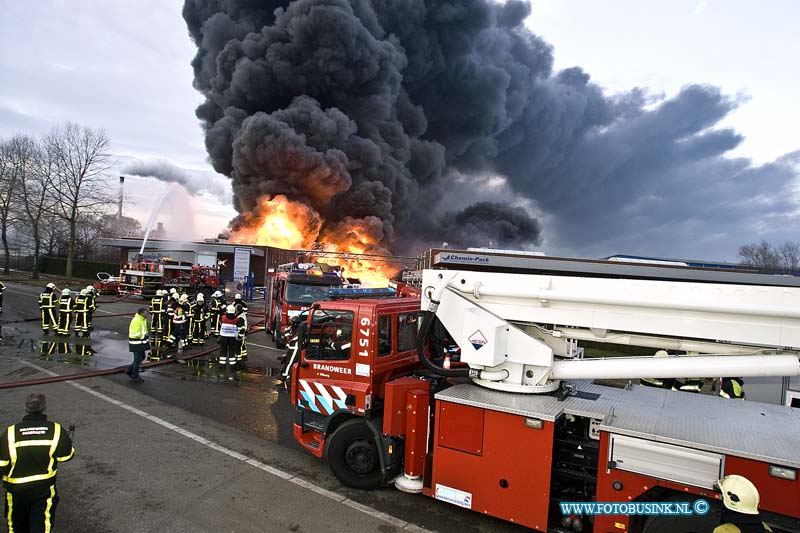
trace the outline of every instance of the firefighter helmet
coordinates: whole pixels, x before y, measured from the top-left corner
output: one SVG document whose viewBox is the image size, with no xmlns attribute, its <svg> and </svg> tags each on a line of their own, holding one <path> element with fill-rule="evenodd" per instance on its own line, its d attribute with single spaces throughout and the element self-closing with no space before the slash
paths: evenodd
<svg viewBox="0 0 800 533">
<path fill-rule="evenodd" d="M 235 314 L 236 312 L 236 308 L 233 304 L 227 306 L 226 311 L 227 314 Z"/>
<path fill-rule="evenodd" d="M 68 296 L 71 295 L 71 292 L 69 288 L 64 288 L 61 293 L 63 297 L 64 296 Z"/>
<path fill-rule="evenodd" d="M 170 294 L 177 294 L 177 289 L 174 287 L 173 286 L 170 290 Z"/>
<path fill-rule="evenodd" d="M 760 498 L 758 490 L 753 483 L 743 476 L 737 475 L 730 475 L 724 477 L 717 482 L 717 486 L 722 493 L 724 506 L 728 509 L 740 513 L 754 515 L 758 514 L 758 507 Z"/>
<path fill-rule="evenodd" d="M 198 293 L 196 296 L 196 300 L 202 302 L 204 299 L 204 295 L 202 293 Z"/>
<path fill-rule="evenodd" d="M 655 357 L 658 358 L 668 357 L 669 355 L 667 351 L 665 350 L 659 350 L 655 353 Z"/>
<path fill-rule="evenodd" d="M 236 300 L 242 300 L 242 295 L 238 293 L 237 293 L 234 298 Z"/>
<path fill-rule="evenodd" d="M 56 289 L 56 285 L 53 283 L 48 283 L 46 286 L 46 288 L 51 289 Z"/>
<path fill-rule="evenodd" d="M 222 293 L 218 290 L 212 294 L 212 297 L 218 298 L 222 297 Z"/>
<path fill-rule="evenodd" d="M 82 296 L 87 296 L 89 292 L 87 289 L 82 289 L 79 294 Z"/>
<path fill-rule="evenodd" d="M 180 296 L 179 301 L 182 303 L 188 302 L 188 294 L 185 293 Z"/>
</svg>

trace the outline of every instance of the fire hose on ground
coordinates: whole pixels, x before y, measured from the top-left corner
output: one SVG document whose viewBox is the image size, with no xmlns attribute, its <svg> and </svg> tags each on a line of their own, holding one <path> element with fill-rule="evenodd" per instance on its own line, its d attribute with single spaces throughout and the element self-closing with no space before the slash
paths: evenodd
<svg viewBox="0 0 800 533">
<path fill-rule="evenodd" d="M 110 375 L 123 372 L 129 368 L 129 365 L 116 367 L 102 370 L 43 378 L 14 382 L 0 383 L 0 390 L 5 389 L 15 388 L 40 385 Z M 163 359 L 142 364 L 140 368 L 147 369 L 152 368 L 180 361 L 187 361 L 213 353 L 219 349 L 212 346 L 195 353 L 181 357 Z M 248 327 L 248 334 L 263 330 L 264 328 L 260 326 L 265 321 L 261 320 Z M 105 315 L 109 317 L 113 315 Z"/>
</svg>

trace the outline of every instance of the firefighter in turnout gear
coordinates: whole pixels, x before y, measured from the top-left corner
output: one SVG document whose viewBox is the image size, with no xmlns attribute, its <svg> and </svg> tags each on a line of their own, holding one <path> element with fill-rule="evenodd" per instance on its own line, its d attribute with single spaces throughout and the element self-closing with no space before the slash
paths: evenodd
<svg viewBox="0 0 800 533">
<path fill-rule="evenodd" d="M 738 399 L 745 400 L 745 393 L 743 389 L 743 378 L 737 377 L 723 377 L 720 381 L 720 388 L 719 395 L 725 398 L 732 399 Z"/>
<path fill-rule="evenodd" d="M 199 346 L 205 345 L 205 341 L 207 336 L 206 325 L 206 321 L 208 318 L 208 312 L 205 303 L 203 293 L 198 293 L 192 311 L 191 310 L 192 316 L 191 326 L 193 329 L 191 336 L 192 345 Z"/>
<path fill-rule="evenodd" d="M 174 312 L 177 305 L 177 299 L 172 291 L 175 291 L 174 287 L 169 293 L 165 294 L 165 313 L 162 337 L 168 346 L 174 346 L 173 324 Z"/>
<path fill-rule="evenodd" d="M 190 345 L 194 344 L 193 338 L 194 320 L 194 311 L 196 303 L 193 299 L 189 299 L 189 294 L 185 293 L 180 295 L 179 304 L 184 308 L 184 313 L 187 319 L 186 345 Z"/>
<path fill-rule="evenodd" d="M 248 306 L 244 301 L 241 294 L 237 293 L 234 298 L 233 304 L 237 307 L 237 314 L 246 314 L 248 311 Z"/>
<path fill-rule="evenodd" d="M 48 336 L 50 329 L 56 331 L 58 327 L 56 311 L 57 301 L 55 293 L 56 286 L 52 283 L 48 283 L 43 292 L 39 295 L 38 302 L 41 312 L 41 318 L 43 333 Z"/>
<path fill-rule="evenodd" d="M 59 499 L 56 490 L 56 482 L 58 463 L 69 461 L 75 454 L 70 437 L 58 422 L 48 421 L 44 412 L 46 408 L 46 399 L 43 394 L 35 393 L 28 396 L 25 405 L 26 414 L 20 422 L 7 428 L 0 441 L 0 469 L 6 492 L 6 514 L 9 532 L 50 532 Z"/>
<path fill-rule="evenodd" d="M 66 288 L 61 291 L 61 297 L 58 302 L 58 321 L 57 334 L 63 336 L 70 336 L 70 322 L 73 309 L 73 302 L 70 289 Z"/>
<path fill-rule="evenodd" d="M 189 307 L 188 302 L 188 296 L 184 294 L 179 302 L 175 306 L 173 310 L 171 343 L 177 347 L 177 353 L 181 354 L 188 335 L 188 319 L 187 315 Z"/>
<path fill-rule="evenodd" d="M 229 305 L 220 320 L 220 335 L 219 339 L 220 349 L 219 358 L 218 362 L 220 367 L 227 370 L 235 367 L 240 347 L 239 340 L 242 335 L 242 330 L 247 328 L 243 320 L 236 312 L 236 307 L 233 305 Z"/>
<path fill-rule="evenodd" d="M 164 329 L 163 325 L 165 312 L 165 293 L 166 291 L 159 289 L 151 300 L 150 305 L 150 330 L 153 341 L 159 339 Z"/>
<path fill-rule="evenodd" d="M 640 384 L 645 386 L 669 389 L 673 387 L 675 380 L 674 378 L 640 378 Z M 669 357 L 668 351 L 664 350 L 658 350 L 655 354 L 655 358 L 662 358 Z"/>
<path fill-rule="evenodd" d="M 74 330 L 78 337 L 89 337 L 89 324 L 88 320 L 90 300 L 88 289 L 82 289 L 76 298 L 74 304 L 75 317 Z"/>
<path fill-rule="evenodd" d="M 211 296 L 209 307 L 209 317 L 210 321 L 211 335 L 218 337 L 220 328 L 220 320 L 227 306 L 224 300 L 222 293 L 219 291 L 215 291 Z"/>
<path fill-rule="evenodd" d="M 755 533 L 772 532 L 771 528 L 760 520 L 758 508 L 760 500 L 759 493 L 755 485 L 746 478 L 739 475 L 729 475 L 716 482 L 715 486 L 722 494 L 723 503 L 722 524 L 714 529 L 712 533 Z"/>
<path fill-rule="evenodd" d="M 88 292 L 87 296 L 88 300 L 88 304 L 87 325 L 88 331 L 92 331 L 93 327 L 92 326 L 93 314 L 96 309 L 96 301 L 97 291 L 93 286 L 89 285 L 85 288 Z"/>
</svg>

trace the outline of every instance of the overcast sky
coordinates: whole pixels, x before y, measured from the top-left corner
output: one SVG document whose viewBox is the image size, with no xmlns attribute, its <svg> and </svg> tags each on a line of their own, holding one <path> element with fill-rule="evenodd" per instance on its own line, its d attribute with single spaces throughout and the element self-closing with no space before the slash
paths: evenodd
<svg viewBox="0 0 800 533">
<path fill-rule="evenodd" d="M 220 181 L 207 163 L 202 132 L 193 111 L 203 98 L 192 88 L 191 59 L 196 51 L 181 17 L 181 2 L 150 0 L 103 2 L 84 0 L 0 0 L 0 137 L 19 132 L 38 134 L 67 119 L 106 129 L 122 169 L 134 159 L 164 158 L 199 178 Z M 674 95 L 686 84 L 698 82 L 714 84 L 741 103 L 719 126 L 733 127 L 746 138 L 729 156 L 749 157 L 757 164 L 767 163 L 800 148 L 797 59 L 800 55 L 796 24 L 800 17 L 800 3 L 789 0 L 759 3 L 742 0 L 677 0 L 668 2 L 541 0 L 533 3 L 533 12 L 526 25 L 553 45 L 557 69 L 578 65 L 611 94 L 639 86 L 654 94 Z M 738 246 L 764 237 L 771 241 L 798 240 L 796 223 L 785 216 L 737 228 L 736 221 L 705 221 L 697 227 L 721 229 L 687 240 L 685 227 L 668 247 L 656 247 L 644 241 L 664 238 L 657 221 L 639 233 L 606 239 L 596 246 L 566 245 L 548 236 L 545 217 L 544 251 L 595 257 L 614 253 L 653 254 L 734 261 Z M 213 236 L 235 213 L 229 203 L 205 192 L 197 202 L 180 193 L 169 199 L 162 219 L 173 232 L 182 221 L 175 213 L 193 211 L 193 220 L 180 236 Z M 126 187 L 131 202 L 125 211 L 146 221 L 153 202 L 166 185 L 151 179 L 130 177 Z M 709 215 L 719 217 L 719 209 Z"/>
</svg>

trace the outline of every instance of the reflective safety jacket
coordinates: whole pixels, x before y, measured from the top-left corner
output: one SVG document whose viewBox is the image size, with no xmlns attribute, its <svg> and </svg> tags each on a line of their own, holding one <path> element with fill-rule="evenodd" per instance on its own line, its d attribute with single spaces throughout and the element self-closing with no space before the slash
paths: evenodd
<svg viewBox="0 0 800 533">
<path fill-rule="evenodd" d="M 50 308 L 54 308 L 56 300 L 55 300 L 53 292 L 43 292 L 39 295 L 38 302 L 40 309 Z"/>
<path fill-rule="evenodd" d="M 73 299 L 69 296 L 63 296 L 58 300 L 59 306 L 59 312 L 70 313 L 73 309 L 72 310 L 73 304 Z"/>
<path fill-rule="evenodd" d="M 192 307 L 192 316 L 193 320 L 198 321 L 203 321 L 208 317 L 205 304 L 198 301 L 196 301 Z"/>
<path fill-rule="evenodd" d="M 86 313 L 90 310 L 89 303 L 89 296 L 79 296 L 74 300 L 74 311 L 77 313 Z"/>
<path fill-rule="evenodd" d="M 129 349 L 133 352 L 145 350 L 149 343 L 147 321 L 142 315 L 136 313 L 129 326 Z"/>
<path fill-rule="evenodd" d="M 745 399 L 745 394 L 743 388 L 743 378 L 734 377 L 732 378 L 722 378 L 720 384 L 720 390 L 719 395 L 725 398 L 732 399 Z"/>
<path fill-rule="evenodd" d="M 0 295 L 2 295 L 6 288 L 3 282 L 1 280 L 0 282 Z"/>
<path fill-rule="evenodd" d="M 56 483 L 57 463 L 68 461 L 73 458 L 74 452 L 71 440 L 60 424 L 48 420 L 45 414 L 29 414 L 19 423 L 8 427 L 0 440 L 0 469 L 4 486 L 10 493 L 35 496 L 40 493 L 49 494 L 50 487 Z"/>
<path fill-rule="evenodd" d="M 209 309 L 212 314 L 217 314 L 224 313 L 224 309 L 226 305 L 224 299 L 216 297 L 212 297 L 209 305 Z"/>
<path fill-rule="evenodd" d="M 150 306 L 150 313 L 155 314 L 159 314 L 165 311 L 164 306 L 164 296 L 156 296 L 151 299 Z"/>
</svg>

